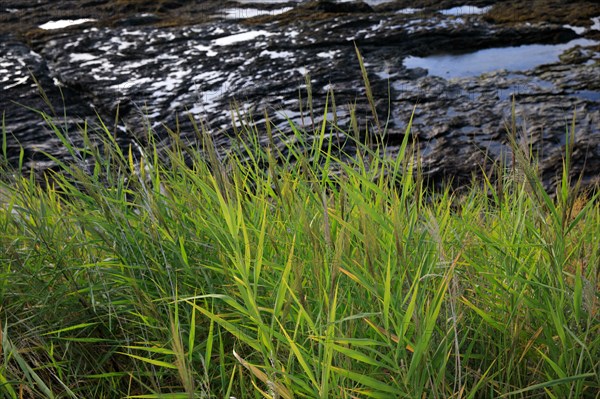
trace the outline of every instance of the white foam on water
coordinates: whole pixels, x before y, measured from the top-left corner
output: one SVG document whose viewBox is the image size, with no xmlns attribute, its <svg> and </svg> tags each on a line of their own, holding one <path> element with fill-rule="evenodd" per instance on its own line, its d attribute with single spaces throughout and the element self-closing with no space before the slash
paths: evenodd
<svg viewBox="0 0 600 399">
<path fill-rule="evenodd" d="M 176 70 L 166 76 L 165 80 L 155 82 L 150 86 L 153 91 L 153 97 L 163 97 L 173 92 L 174 88 L 181 86 L 184 80 L 184 78 L 191 74 L 191 70 Z"/>
<path fill-rule="evenodd" d="M 569 29 L 573 30 L 576 34 L 580 35 L 587 31 L 588 30 L 584 27 L 574 26 L 566 24 L 567 25 L 563 25 L 563 27 Z"/>
<path fill-rule="evenodd" d="M 211 57 L 213 57 L 217 55 L 218 53 L 213 50 L 212 51 L 212 47 L 204 45 L 197 45 L 192 48 L 194 48 L 201 52 L 206 52 L 206 56 Z"/>
<path fill-rule="evenodd" d="M 416 19 L 414 20 L 409 20 L 406 25 L 402 27 L 408 34 L 411 34 L 415 32 L 420 29 L 421 29 L 421 24 L 425 23 L 427 21 L 423 19 Z"/>
<path fill-rule="evenodd" d="M 119 37 L 111 37 L 111 38 L 108 43 L 113 43 L 118 45 L 117 51 L 123 51 L 135 46 L 137 44 L 134 42 L 125 41 Z M 111 49 L 113 48 L 112 46 Z"/>
<path fill-rule="evenodd" d="M 113 86 L 111 88 L 113 92 L 121 94 L 127 94 L 129 91 L 129 89 L 137 86 L 141 86 L 147 84 L 153 83 L 154 81 L 153 79 L 146 77 L 139 78 L 133 78 L 125 82 L 120 83 Z M 97 80 L 113 80 L 117 78 L 109 79 L 106 75 Z"/>
<path fill-rule="evenodd" d="M 97 60 L 98 57 L 92 54 L 88 53 L 73 53 L 69 55 L 70 59 L 70 62 L 75 62 L 88 61 Z"/>
<path fill-rule="evenodd" d="M 96 21 L 95 19 L 83 18 L 81 19 L 71 20 L 67 19 L 63 20 L 51 21 L 38 26 L 42 29 L 47 30 L 61 29 L 70 26 L 82 24 L 87 22 L 91 22 Z"/>
<path fill-rule="evenodd" d="M 446 19 L 439 21 L 436 25 L 437 27 L 442 28 L 451 28 L 459 26 L 457 25 L 461 25 L 465 24 L 465 20 L 461 17 L 457 17 L 453 19 Z"/>
<path fill-rule="evenodd" d="M 414 14 L 423 10 L 419 8 L 414 8 L 408 7 L 410 8 L 408 8 L 401 9 L 395 12 L 398 14 Z"/>
<path fill-rule="evenodd" d="M 271 58 L 272 59 L 286 59 L 293 58 L 294 54 L 293 52 L 287 51 L 275 51 L 263 50 L 260 54 L 260 56 L 267 56 Z"/>
<path fill-rule="evenodd" d="M 217 80 L 222 76 L 222 73 L 218 71 L 208 71 L 199 74 L 194 77 L 193 80 L 194 82 L 201 81 L 202 83 L 206 83 L 207 82 L 212 83 Z"/>
<path fill-rule="evenodd" d="M 324 52 L 320 52 L 315 55 L 320 58 L 328 58 L 333 59 L 339 52 L 339 50 L 329 50 L 331 51 Z"/>
<path fill-rule="evenodd" d="M 6 90 L 15 87 L 19 85 L 24 84 L 29 80 L 29 76 L 23 76 L 23 77 L 15 79 L 13 82 L 13 84 L 5 86 L 4 89 Z"/>
<path fill-rule="evenodd" d="M 256 31 L 249 31 L 236 34 L 224 37 L 219 38 L 214 40 L 214 44 L 218 46 L 224 46 L 246 41 L 249 41 L 261 36 L 266 36 L 264 37 L 270 36 L 275 34 L 264 30 L 258 30 Z"/>
<path fill-rule="evenodd" d="M 29 53 L 32 57 L 40 59 L 42 59 L 41 55 L 37 53 L 32 50 Z"/>
<path fill-rule="evenodd" d="M 485 13 L 491 9 L 491 6 L 484 7 L 480 7 L 469 5 L 464 5 L 462 6 L 454 7 L 447 9 L 441 10 L 440 12 L 445 15 L 452 15 L 456 16 L 461 15 L 474 15 L 481 14 Z"/>
<path fill-rule="evenodd" d="M 117 80 L 117 77 L 112 77 L 104 75 L 93 74 L 92 77 L 93 75 L 94 80 L 101 81 L 113 81 Z"/>
<path fill-rule="evenodd" d="M 335 89 L 335 84 L 329 83 L 324 86 L 323 87 L 323 91 L 326 92 L 331 90 L 334 91 Z"/>
<path fill-rule="evenodd" d="M 291 7 L 284 7 L 284 8 L 273 10 L 264 10 L 253 8 L 235 8 L 225 9 L 221 11 L 225 14 L 225 19 L 241 19 L 252 18 L 257 16 L 270 15 L 277 15 L 282 14 L 291 10 Z"/>
</svg>

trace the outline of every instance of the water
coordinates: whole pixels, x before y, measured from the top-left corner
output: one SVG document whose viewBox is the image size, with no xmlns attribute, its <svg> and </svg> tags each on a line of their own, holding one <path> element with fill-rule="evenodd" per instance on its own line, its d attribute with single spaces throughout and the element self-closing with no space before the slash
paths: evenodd
<svg viewBox="0 0 600 399">
<path fill-rule="evenodd" d="M 542 45 L 538 44 L 513 47 L 491 48 L 465 54 L 447 54 L 435 55 L 423 58 L 410 56 L 404 60 L 404 65 L 408 68 L 424 68 L 429 71 L 429 75 L 442 77 L 447 79 L 474 76 L 478 76 L 484 73 L 504 69 L 512 71 L 529 70 L 541 65 L 559 61 L 559 55 L 576 45 L 585 46 L 595 45 L 599 42 L 587 39 L 576 39 L 567 43 L 552 45 Z"/>
<path fill-rule="evenodd" d="M 481 14 L 485 13 L 491 9 L 491 6 L 481 8 L 476 6 L 466 5 L 455 7 L 448 9 L 442 10 L 441 13 L 445 15 L 451 15 L 455 16 L 462 15 L 470 15 Z"/>
<path fill-rule="evenodd" d="M 49 30 L 60 29 L 71 26 L 85 23 L 90 22 L 96 21 L 95 19 L 83 18 L 84 19 L 71 20 L 67 20 L 69 19 L 54 21 L 50 21 L 39 26 L 40 29 Z"/>
<path fill-rule="evenodd" d="M 260 36 L 270 36 L 274 34 L 264 30 L 258 30 L 256 31 L 249 31 L 231 35 L 229 36 L 219 38 L 214 40 L 214 44 L 218 46 L 224 46 L 234 44 L 239 42 L 250 41 Z"/>
<path fill-rule="evenodd" d="M 415 8 L 409 7 L 408 8 L 404 8 L 397 11 L 398 14 L 415 14 L 422 11 L 423 10 L 419 8 Z"/>
<path fill-rule="evenodd" d="M 600 91 L 590 90 L 579 90 L 574 92 L 569 96 L 580 98 L 587 99 L 585 100 L 600 102 Z"/>
<path fill-rule="evenodd" d="M 222 10 L 222 14 L 223 13 L 227 19 L 239 19 L 252 18 L 252 17 L 268 15 L 273 16 L 281 14 L 291 10 L 291 6 L 278 9 L 274 10 L 263 10 L 252 8 L 230 8 Z"/>
</svg>

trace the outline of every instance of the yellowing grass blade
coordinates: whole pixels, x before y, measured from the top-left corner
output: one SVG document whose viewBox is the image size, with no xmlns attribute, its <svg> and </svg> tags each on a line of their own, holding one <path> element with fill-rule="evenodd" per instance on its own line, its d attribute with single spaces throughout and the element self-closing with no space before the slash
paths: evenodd
<svg viewBox="0 0 600 399">
<path fill-rule="evenodd" d="M 383 335 L 387 337 L 395 343 L 400 343 L 400 338 L 381 327 L 376 325 L 370 320 L 366 318 L 362 319 L 373 328 Z M 404 348 L 412 353 L 414 352 L 414 347 L 409 344 L 407 344 Z"/>
<path fill-rule="evenodd" d="M 173 364 L 158 360 L 144 357 L 128 353 L 122 352 L 116 352 L 118 353 L 141 361 L 150 364 L 160 367 L 172 369 L 177 369 L 177 367 Z"/>
<path fill-rule="evenodd" d="M 233 353 L 234 357 L 247 369 L 255 376 L 263 382 L 278 394 L 285 399 L 292 399 L 293 397 L 291 393 L 284 386 L 277 382 L 273 381 L 262 371 L 257 367 L 249 363 L 245 360 L 234 350 Z"/>
</svg>

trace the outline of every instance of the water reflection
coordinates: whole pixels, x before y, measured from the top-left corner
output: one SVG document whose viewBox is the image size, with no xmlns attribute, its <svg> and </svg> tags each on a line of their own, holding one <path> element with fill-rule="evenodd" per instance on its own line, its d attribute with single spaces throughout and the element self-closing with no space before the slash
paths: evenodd
<svg viewBox="0 0 600 399">
<path fill-rule="evenodd" d="M 532 69 L 540 65 L 557 62 L 561 53 L 575 46 L 589 46 L 599 43 L 588 39 L 576 39 L 567 43 L 552 45 L 542 45 L 538 44 L 513 47 L 491 48 L 465 54 L 443 54 L 426 57 L 417 57 L 409 56 L 404 61 L 404 65 L 408 68 L 426 68 L 430 75 L 446 78 L 456 78 L 474 76 L 478 76 L 484 73 L 503 69 L 515 71 Z"/>
</svg>

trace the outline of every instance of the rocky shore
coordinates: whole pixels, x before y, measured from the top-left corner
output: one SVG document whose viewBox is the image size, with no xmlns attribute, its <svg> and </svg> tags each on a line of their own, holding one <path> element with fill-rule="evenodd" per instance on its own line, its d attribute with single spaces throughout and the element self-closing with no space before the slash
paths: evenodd
<svg viewBox="0 0 600 399">
<path fill-rule="evenodd" d="M 574 173 L 583 175 L 584 186 L 598 184 L 600 163 L 600 19 L 593 1 L 546 2 L 446 1 L 297 2 L 146 0 L 31 1 L 5 0 L 0 7 L 0 104 L 8 140 L 8 160 L 15 165 L 22 146 L 27 167 L 42 170 L 52 166 L 44 152 L 60 157 L 68 157 L 61 143 L 33 109 L 53 115 L 74 143 L 79 143 L 85 122 L 92 133 L 100 115 L 122 143 L 144 139 L 151 129 L 168 144 L 170 131 L 191 142 L 197 139 L 190 118 L 205 125 L 219 148 L 227 148 L 231 131 L 231 106 L 252 114 L 260 128 L 265 109 L 284 135 L 289 117 L 301 126 L 310 122 L 299 110 L 306 107 L 307 75 L 310 81 L 316 116 L 322 115 L 327 91 L 334 90 L 338 123 L 347 127 L 352 103 L 363 123 L 370 115 L 354 44 L 363 55 L 387 142 L 392 146 L 401 141 L 411 114 L 416 105 L 412 132 L 420 147 L 424 172 L 432 181 L 463 180 L 510 153 L 506 127 L 510 120 L 511 102 L 515 98 L 520 140 L 538 154 L 544 183 L 551 187 L 561 166 L 566 131 L 575 115 Z M 537 51 L 558 51 L 535 65 L 505 63 L 509 60 L 526 61 L 534 58 Z M 463 65 L 483 67 L 486 53 L 492 66 L 472 72 Z M 71 25 L 60 27 L 63 20 L 71 20 Z"/>
</svg>

